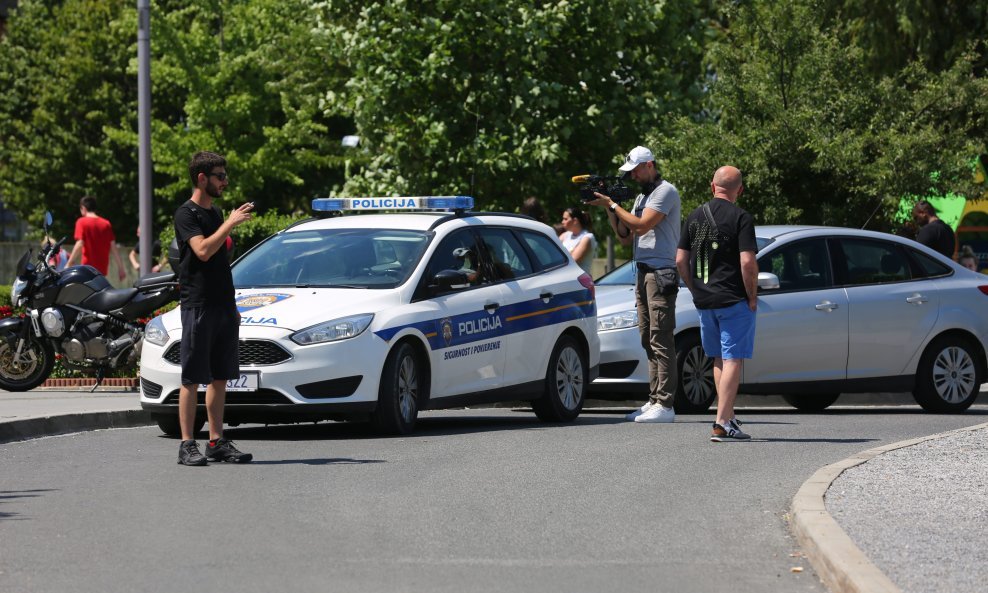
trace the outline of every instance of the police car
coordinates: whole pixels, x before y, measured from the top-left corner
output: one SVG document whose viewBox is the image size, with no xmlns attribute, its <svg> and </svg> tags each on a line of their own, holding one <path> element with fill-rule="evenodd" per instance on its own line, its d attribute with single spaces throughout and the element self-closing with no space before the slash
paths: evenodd
<svg viewBox="0 0 988 593">
<path fill-rule="evenodd" d="M 379 432 L 403 434 L 413 430 L 419 411 L 509 400 L 529 400 L 537 417 L 548 422 L 573 421 L 581 412 L 587 387 L 596 376 L 599 360 L 594 286 L 546 225 L 515 214 L 471 212 L 472 197 L 431 197 L 314 199 L 315 218 L 296 223 L 261 242 L 231 266 L 241 320 L 239 350 L 241 377 L 228 382 L 225 418 L 228 424 L 368 419 Z M 180 311 L 174 310 L 148 323 L 141 361 L 141 402 L 166 434 L 180 434 L 177 415 L 181 329 Z M 205 420 L 203 392 L 200 387 L 198 429 Z M 393 213 L 359 212 L 384 209 Z"/>
</svg>

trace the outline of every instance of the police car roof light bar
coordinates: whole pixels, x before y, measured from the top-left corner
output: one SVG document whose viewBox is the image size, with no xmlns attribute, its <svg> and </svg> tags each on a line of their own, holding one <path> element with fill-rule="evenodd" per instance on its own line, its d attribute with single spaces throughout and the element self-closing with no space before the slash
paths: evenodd
<svg viewBox="0 0 988 593">
<path fill-rule="evenodd" d="M 366 197 L 344 198 L 318 198 L 312 200 L 312 208 L 315 213 L 323 215 L 348 211 L 366 211 L 385 210 L 418 211 L 438 210 L 447 211 L 463 211 L 472 209 L 474 205 L 474 197 L 466 196 L 417 196 L 415 197 Z"/>
</svg>

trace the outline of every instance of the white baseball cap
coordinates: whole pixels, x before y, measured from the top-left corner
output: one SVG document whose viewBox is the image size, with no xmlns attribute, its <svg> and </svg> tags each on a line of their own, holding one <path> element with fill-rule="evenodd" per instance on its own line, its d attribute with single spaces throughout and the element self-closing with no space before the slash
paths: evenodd
<svg viewBox="0 0 988 593">
<path fill-rule="evenodd" d="M 637 146 L 629 152 L 623 165 L 619 167 L 619 170 L 623 172 L 629 172 L 634 169 L 637 165 L 647 162 L 651 162 L 655 160 L 652 152 L 647 148 L 643 146 Z"/>
</svg>

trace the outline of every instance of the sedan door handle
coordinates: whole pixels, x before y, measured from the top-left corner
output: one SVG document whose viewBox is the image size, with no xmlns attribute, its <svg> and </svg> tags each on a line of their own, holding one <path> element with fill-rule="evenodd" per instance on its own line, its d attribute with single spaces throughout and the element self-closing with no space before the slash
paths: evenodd
<svg viewBox="0 0 988 593">
<path fill-rule="evenodd" d="M 837 303 L 833 303 L 828 301 L 823 301 L 825 302 L 815 305 L 815 310 L 825 311 L 829 312 L 840 307 Z"/>
<path fill-rule="evenodd" d="M 489 304 L 485 304 L 484 308 L 489 314 L 493 314 L 500 307 L 499 303 L 487 303 Z"/>
<path fill-rule="evenodd" d="M 544 303 L 548 303 L 551 299 L 554 296 L 552 292 L 545 291 L 540 294 L 540 298 L 542 299 Z"/>
<path fill-rule="evenodd" d="M 928 298 L 922 295 L 917 293 L 905 299 L 907 303 L 914 304 L 920 304 L 928 302 Z"/>
</svg>

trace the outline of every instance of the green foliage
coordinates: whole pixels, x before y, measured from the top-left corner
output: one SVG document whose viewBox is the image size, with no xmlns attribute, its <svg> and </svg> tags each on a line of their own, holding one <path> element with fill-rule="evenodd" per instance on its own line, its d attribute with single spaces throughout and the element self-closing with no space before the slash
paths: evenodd
<svg viewBox="0 0 988 593">
<path fill-rule="evenodd" d="M 614 173 L 616 157 L 642 141 L 645 130 L 655 130 L 668 114 L 688 113 L 695 108 L 701 92 L 697 84 L 708 21 L 699 2 L 658 3 L 647 0 L 561 0 L 534 3 L 522 0 L 439 0 L 432 3 L 330 0 L 324 3 L 326 15 L 319 25 L 332 53 L 341 57 L 349 72 L 345 87 L 326 94 L 327 104 L 352 115 L 362 142 L 345 189 L 348 194 L 472 194 L 482 209 L 516 211 L 526 196 L 537 195 L 552 213 L 578 201 L 569 176 L 587 172 Z"/>
<path fill-rule="evenodd" d="M 338 82 L 325 42 L 314 33 L 316 16 L 313 0 L 212 0 L 205 2 L 159 0 L 152 3 L 152 115 L 155 201 L 153 219 L 157 229 L 170 225 L 173 211 L 191 192 L 186 164 L 197 150 L 214 150 L 227 156 L 232 182 L 226 196 L 230 203 L 256 200 L 260 209 L 291 212 L 342 184 L 343 162 L 339 138 L 353 129 L 348 120 L 326 106 L 323 95 Z M 100 201 L 100 213 L 111 220 L 119 237 L 133 237 L 137 219 L 137 110 L 136 13 L 132 4 L 113 0 L 68 0 L 56 3 L 34 0 L 21 0 L 8 21 L 7 37 L 0 38 L 0 187 L 5 204 L 27 220 L 38 220 L 46 208 L 54 212 L 57 227 L 73 228 L 80 196 L 91 193 Z"/>
<path fill-rule="evenodd" d="M 11 296 L 11 286 L 7 285 L 0 285 L 0 307 L 6 306 L 8 307 L 12 307 Z"/>
<path fill-rule="evenodd" d="M 988 83 L 974 74 L 976 54 L 964 54 L 947 70 L 935 72 L 915 61 L 888 76 L 873 74 L 867 54 L 862 48 L 847 44 L 838 30 L 824 26 L 815 3 L 791 0 L 783 2 L 750 5 L 732 16 L 729 35 L 708 54 L 718 73 L 710 88 L 709 118 L 698 119 L 680 118 L 669 135 L 653 137 L 665 158 L 666 176 L 681 188 L 688 209 L 709 198 L 711 176 L 718 166 L 731 163 L 744 171 L 747 190 L 741 201 L 760 224 L 821 224 L 890 229 L 891 216 L 901 196 L 964 191 L 971 188 L 970 156 L 983 151 L 988 101 Z"/>
</svg>

